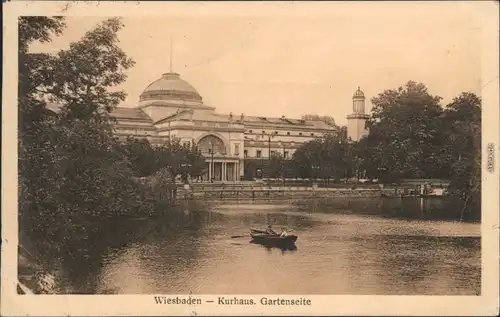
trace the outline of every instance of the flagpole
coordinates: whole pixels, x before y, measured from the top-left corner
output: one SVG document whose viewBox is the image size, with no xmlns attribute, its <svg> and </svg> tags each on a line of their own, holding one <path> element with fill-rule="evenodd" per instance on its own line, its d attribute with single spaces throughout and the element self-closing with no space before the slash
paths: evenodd
<svg viewBox="0 0 500 317">
<path fill-rule="evenodd" d="M 170 73 L 172 73 L 172 68 L 173 52 L 173 41 L 171 36 L 170 39 Z"/>
</svg>

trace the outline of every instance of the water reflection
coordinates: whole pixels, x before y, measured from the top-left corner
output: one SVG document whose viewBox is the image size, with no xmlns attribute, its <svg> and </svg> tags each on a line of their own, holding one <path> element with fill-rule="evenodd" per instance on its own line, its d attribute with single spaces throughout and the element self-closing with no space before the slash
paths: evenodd
<svg viewBox="0 0 500 317">
<path fill-rule="evenodd" d="M 121 235 L 129 238 L 116 240 L 117 232 L 111 235 L 89 254 L 87 262 L 73 262 L 66 265 L 65 270 L 73 272 L 67 279 L 73 293 L 147 294 L 156 293 L 195 293 L 199 294 L 230 293 L 267 294 L 271 293 L 292 294 L 322 294 L 475 295 L 480 293 L 480 227 L 478 223 L 467 223 L 444 220 L 428 220 L 429 211 L 424 211 L 425 219 L 420 211 L 406 211 L 410 203 L 397 206 L 387 200 L 380 199 L 373 201 L 339 201 L 335 204 L 305 202 L 301 205 L 239 205 L 211 206 L 207 212 L 193 208 L 182 209 L 169 219 L 138 222 L 121 229 Z M 251 243 L 249 228 L 266 228 L 269 223 L 277 228 L 293 228 L 298 238 L 296 244 L 283 246 L 267 246 Z M 401 209 L 403 214 L 412 215 L 404 219 L 386 216 Z M 425 208 L 436 208 L 440 204 L 434 201 Z M 432 210 L 431 214 L 445 213 Z M 385 215 L 379 208 L 388 210 Z"/>
<path fill-rule="evenodd" d="M 302 211 L 313 213 L 336 213 L 349 214 L 354 213 L 358 214 L 377 215 L 381 217 L 404 219 L 418 219 L 447 220 L 460 219 L 463 206 L 463 201 L 457 198 L 450 197 L 442 198 L 422 198 L 418 197 L 394 198 L 360 198 L 355 199 L 341 198 L 318 200 L 306 200 L 295 202 L 295 207 Z M 464 219 L 474 221 L 480 221 L 480 209 L 464 215 Z"/>
<path fill-rule="evenodd" d="M 269 251 L 276 250 L 274 249 L 280 250 L 284 252 L 289 251 L 297 251 L 297 245 L 296 247 L 295 243 L 290 243 L 278 245 L 273 245 L 257 243 L 258 242 L 251 241 L 250 243 L 257 245 L 258 245 Z"/>
</svg>

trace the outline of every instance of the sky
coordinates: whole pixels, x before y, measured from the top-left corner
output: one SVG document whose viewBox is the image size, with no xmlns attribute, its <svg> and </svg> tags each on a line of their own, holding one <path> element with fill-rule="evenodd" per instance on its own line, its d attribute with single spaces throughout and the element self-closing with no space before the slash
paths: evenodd
<svg viewBox="0 0 500 317">
<path fill-rule="evenodd" d="M 120 106 L 135 107 L 142 91 L 170 68 L 170 43 L 172 38 L 172 69 L 196 88 L 207 105 L 216 107 L 217 113 L 224 113 L 297 118 L 306 113 L 333 116 L 338 124 L 347 124 L 346 116 L 352 112 L 352 95 L 359 85 L 367 97 L 367 112 L 371 109 L 370 99 L 385 90 L 399 87 L 412 80 L 424 83 L 432 94 L 442 96 L 444 105 L 462 92 L 469 91 L 480 94 L 481 86 L 481 25 L 477 14 L 473 14 L 466 2 L 429 3 L 424 6 L 378 2 L 374 4 L 341 4 L 331 7 L 320 15 L 300 14 L 259 14 L 256 10 L 237 16 L 233 14 L 205 15 L 176 14 L 148 16 L 126 16 L 121 19 L 126 26 L 119 32 L 120 46 L 137 64 L 127 72 L 128 80 L 119 87 L 127 92 L 127 100 Z M 106 17 L 69 16 L 64 34 L 47 44 L 35 44 L 32 50 L 54 52 L 66 48 Z"/>
</svg>

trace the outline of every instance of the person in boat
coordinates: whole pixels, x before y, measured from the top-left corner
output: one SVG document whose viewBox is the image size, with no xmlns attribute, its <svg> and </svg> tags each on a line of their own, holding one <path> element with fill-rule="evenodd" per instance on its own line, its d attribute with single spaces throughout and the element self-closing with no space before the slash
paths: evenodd
<svg viewBox="0 0 500 317">
<path fill-rule="evenodd" d="M 285 229 L 283 229 L 280 235 L 280 237 L 286 237 L 288 234 Z"/>
<path fill-rule="evenodd" d="M 269 225 L 266 231 L 268 234 L 273 235 L 279 235 L 273 230 L 271 225 Z"/>
</svg>

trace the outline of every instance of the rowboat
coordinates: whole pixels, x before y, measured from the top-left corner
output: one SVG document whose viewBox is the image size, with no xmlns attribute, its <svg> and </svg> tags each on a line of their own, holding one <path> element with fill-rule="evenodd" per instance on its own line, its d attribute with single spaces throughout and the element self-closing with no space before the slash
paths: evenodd
<svg viewBox="0 0 500 317">
<path fill-rule="evenodd" d="M 279 245 L 294 244 L 298 238 L 296 235 L 289 235 L 283 236 L 276 234 L 270 234 L 265 231 L 261 230 L 254 229 L 250 229 L 251 232 L 252 242 L 261 244 L 272 245 Z"/>
</svg>

